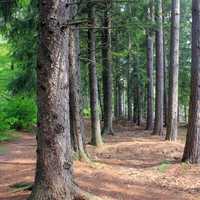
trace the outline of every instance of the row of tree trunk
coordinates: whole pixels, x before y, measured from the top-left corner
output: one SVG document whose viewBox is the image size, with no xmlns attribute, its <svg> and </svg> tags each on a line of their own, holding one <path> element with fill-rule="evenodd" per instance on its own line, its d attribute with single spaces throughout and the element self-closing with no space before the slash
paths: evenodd
<svg viewBox="0 0 200 200">
<path fill-rule="evenodd" d="M 84 148 L 83 125 L 81 116 L 80 81 L 79 59 L 78 35 L 78 31 L 76 27 L 67 22 L 73 19 L 76 12 L 76 5 L 75 1 L 61 0 L 40 0 L 40 38 L 37 69 L 38 123 L 37 146 L 37 161 L 35 183 L 29 200 L 72 200 L 85 199 L 79 189 L 75 186 L 73 176 L 73 150 L 81 157 L 87 160 L 87 155 Z M 200 110 L 200 106 L 199 102 L 200 98 L 200 50 L 199 46 L 200 36 L 200 0 L 193 0 L 192 51 L 192 76 L 189 125 L 186 145 L 184 153 L 183 160 L 195 163 L 200 163 L 200 131 L 199 127 L 200 121 L 199 114 Z M 169 109 L 167 126 L 167 138 L 173 141 L 177 134 L 177 98 L 178 72 L 179 24 L 179 12 L 180 0 L 172 0 L 172 23 L 171 46 L 171 63 L 170 61 L 171 76 L 169 80 Z M 112 88 L 111 27 L 111 17 L 108 8 L 104 12 L 103 25 L 106 29 L 102 33 L 102 51 L 104 68 L 103 72 L 104 92 L 104 126 L 103 133 L 108 134 L 112 134 Z M 158 25 L 156 33 L 156 107 L 154 129 L 154 134 L 163 135 L 163 113 L 164 91 L 164 68 L 162 15 L 162 1 L 158 0 L 156 8 L 156 20 Z M 95 33 L 93 29 L 88 30 L 88 50 L 90 78 L 91 83 L 90 90 L 91 95 L 92 135 L 92 142 L 102 144 L 100 129 L 98 106 L 98 100 L 95 58 Z M 148 35 L 148 91 L 148 107 L 148 111 L 152 112 L 152 74 L 152 57 L 153 53 L 151 32 Z M 95 8 L 91 6 L 88 16 L 92 27 L 94 28 L 95 24 L 94 16 L 95 12 Z M 152 115 L 148 114 L 149 118 L 149 128 L 152 128 Z M 137 87 L 137 95 L 139 98 L 140 92 L 139 87 Z"/>
</svg>

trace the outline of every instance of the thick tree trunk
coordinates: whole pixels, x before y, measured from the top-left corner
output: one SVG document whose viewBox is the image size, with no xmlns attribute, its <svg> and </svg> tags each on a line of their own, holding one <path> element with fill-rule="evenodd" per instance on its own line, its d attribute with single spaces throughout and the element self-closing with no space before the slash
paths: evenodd
<svg viewBox="0 0 200 200">
<path fill-rule="evenodd" d="M 69 71 L 70 99 L 70 128 L 72 143 L 73 150 L 76 155 L 75 156 L 80 160 L 87 161 L 88 163 L 89 159 L 85 150 L 83 142 L 84 132 L 84 124 L 81 111 L 81 105 L 80 82 L 80 70 L 79 53 L 80 49 L 79 48 L 79 31 L 77 27 L 71 27 L 70 30 L 69 52 Z"/>
<path fill-rule="evenodd" d="M 153 48 L 154 44 L 153 43 L 153 39 L 152 30 L 148 30 L 147 35 L 147 120 L 146 129 L 149 130 L 153 130 L 153 86 L 153 60 L 154 56 L 153 53 Z M 153 12 L 152 5 L 150 5 L 150 7 L 148 10 L 148 20 L 152 22 L 153 20 Z"/>
<path fill-rule="evenodd" d="M 88 51 L 89 67 L 90 87 L 90 100 L 91 114 L 91 118 L 92 134 L 91 143 L 96 146 L 100 146 L 103 144 L 102 140 L 100 123 L 99 112 L 98 92 L 97 72 L 96 71 L 96 40 L 95 29 L 91 27 L 95 27 L 96 26 L 95 13 L 95 9 L 94 5 L 90 4 L 88 4 L 88 18 L 91 28 L 89 28 L 88 33 Z"/>
<path fill-rule="evenodd" d="M 37 74 L 38 116 L 37 151 L 37 161 L 35 183 L 32 193 L 29 198 L 29 200 L 45 200 L 49 199 L 54 200 L 69 200 L 73 199 L 73 190 L 72 186 L 73 181 L 72 170 L 72 156 L 70 136 L 69 107 L 69 79 L 68 75 L 69 71 L 69 62 L 68 58 L 69 50 L 69 27 L 62 28 L 63 26 L 69 18 L 70 7 L 66 8 L 67 0 L 40 0 L 40 40 L 38 57 Z"/>
<path fill-rule="evenodd" d="M 177 137 L 178 116 L 178 87 L 179 67 L 179 42 L 180 38 L 179 34 L 180 28 L 180 0 L 172 0 L 172 12 L 171 39 L 171 45 L 170 66 L 169 71 L 170 69 L 169 78 L 169 93 L 168 116 L 167 129 L 166 140 L 176 141 Z"/>
<path fill-rule="evenodd" d="M 114 134 L 112 124 L 112 59 L 111 40 L 111 23 L 110 4 L 109 2 L 104 12 L 103 23 L 103 27 L 106 27 L 106 29 L 103 29 L 102 32 L 102 50 L 103 70 L 103 79 L 104 97 L 104 127 L 102 133 L 105 134 L 109 134 L 113 135 Z"/>
<path fill-rule="evenodd" d="M 162 0 L 157 0 L 156 7 L 156 21 L 158 25 L 158 27 L 156 31 L 156 97 L 155 114 L 155 118 L 153 134 L 156 135 L 163 135 L 163 113 L 164 93 L 164 71 L 163 66 L 164 68 L 163 57 L 163 34 L 162 15 Z"/>
<path fill-rule="evenodd" d="M 193 0 L 192 3 L 192 19 L 193 17 L 192 24 L 192 66 L 191 91 L 190 104 L 189 119 L 188 130 L 186 144 L 183 157 L 183 161 L 186 161 L 192 163 L 200 163 L 200 127 L 199 129 L 200 119 L 199 115 L 200 111 L 200 86 L 199 88 L 200 82 L 200 47 L 199 49 L 200 33 L 200 1 L 198 0 Z"/>
</svg>

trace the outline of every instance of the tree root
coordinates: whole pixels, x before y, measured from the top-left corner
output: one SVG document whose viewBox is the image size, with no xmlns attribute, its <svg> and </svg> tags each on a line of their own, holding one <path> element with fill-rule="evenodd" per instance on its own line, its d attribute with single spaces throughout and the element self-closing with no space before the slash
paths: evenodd
<svg viewBox="0 0 200 200">
<path fill-rule="evenodd" d="M 86 192 L 82 190 L 76 186 L 75 189 L 75 195 L 73 200 L 105 200 L 101 198 L 90 193 Z"/>
</svg>

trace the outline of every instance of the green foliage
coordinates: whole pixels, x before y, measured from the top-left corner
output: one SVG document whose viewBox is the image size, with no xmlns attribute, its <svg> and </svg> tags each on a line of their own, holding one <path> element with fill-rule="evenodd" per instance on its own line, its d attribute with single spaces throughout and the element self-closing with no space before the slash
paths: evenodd
<svg viewBox="0 0 200 200">
<path fill-rule="evenodd" d="M 87 118 L 88 118 L 92 115 L 91 114 L 90 108 L 84 108 L 83 111 L 83 116 Z"/>
<path fill-rule="evenodd" d="M 11 62 L 13 68 L 19 70 L 15 77 L 11 81 L 9 85 L 9 90 L 13 92 L 13 94 L 17 94 L 25 92 L 34 93 L 36 84 L 36 73 L 37 49 L 38 34 L 37 32 L 38 18 L 38 14 L 37 1 L 29 0 L 19 0 L 17 5 L 13 12 L 12 17 L 4 29 L 3 33 L 7 40 L 10 46 Z"/>
<path fill-rule="evenodd" d="M 28 7 L 26 6 L 30 5 L 31 0 L 18 0 L 17 2 L 20 7 Z"/>
<path fill-rule="evenodd" d="M 0 132 L 2 132 L 6 130 L 13 129 L 21 130 L 22 129 L 31 129 L 36 123 L 37 117 L 37 113 L 36 104 L 34 100 L 30 98 L 17 96 L 3 102 L 1 102 L 0 115 Z"/>
<path fill-rule="evenodd" d="M 21 135 L 17 132 L 9 131 L 5 131 L 1 132 L 0 130 L 0 142 L 6 142 L 18 139 L 20 136 Z M 0 155 L 5 153 L 6 151 L 5 149 L 1 148 L 0 149 Z"/>
</svg>

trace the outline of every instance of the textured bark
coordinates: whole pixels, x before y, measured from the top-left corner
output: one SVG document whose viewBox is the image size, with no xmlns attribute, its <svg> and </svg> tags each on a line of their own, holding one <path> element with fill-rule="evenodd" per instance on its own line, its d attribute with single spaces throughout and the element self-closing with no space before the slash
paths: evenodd
<svg viewBox="0 0 200 200">
<path fill-rule="evenodd" d="M 168 116 L 167 129 L 166 140 L 176 141 L 177 137 L 178 115 L 178 88 L 179 68 L 179 42 L 180 38 L 179 34 L 180 28 L 180 0 L 172 0 L 172 10 L 171 39 L 171 50 L 170 60 L 169 87 L 169 93 L 168 112 Z"/>
<path fill-rule="evenodd" d="M 103 75 L 103 79 L 104 99 L 104 127 L 102 133 L 105 134 L 109 134 L 113 135 L 114 134 L 112 124 L 112 60 L 111 41 L 111 20 L 110 7 L 110 3 L 108 3 L 106 7 L 104 12 L 103 23 L 103 27 L 107 27 L 107 28 L 102 30 L 102 47 Z"/>
<path fill-rule="evenodd" d="M 81 103 L 80 84 L 80 61 L 79 56 L 80 52 L 79 43 L 79 31 L 78 27 L 73 27 L 73 25 L 70 29 L 69 51 L 69 71 L 70 99 L 70 128 L 72 143 L 73 150 L 75 154 L 76 158 L 78 155 L 78 159 L 84 161 L 88 162 L 90 161 L 85 150 L 83 141 L 84 135 L 84 124 L 81 111 L 81 107 L 82 101 Z M 74 10 L 73 17 L 76 13 L 76 9 L 75 8 Z"/>
<path fill-rule="evenodd" d="M 153 130 L 153 86 L 153 56 L 154 58 L 153 51 L 153 45 L 154 47 L 153 40 L 153 34 L 151 28 L 147 33 L 147 120 L 146 129 L 149 130 Z M 149 21 L 152 22 L 153 20 L 153 9 L 151 3 L 150 6 L 148 10 L 148 16 L 147 16 Z"/>
<path fill-rule="evenodd" d="M 63 28 L 63 26 L 69 18 L 70 7 L 66 8 L 67 0 L 40 0 L 40 40 L 38 57 L 37 74 L 38 116 L 37 151 L 37 161 L 35 183 L 32 193 L 28 200 L 69 200 L 73 199 L 73 190 L 72 186 L 73 181 L 72 172 L 72 159 L 70 135 L 69 110 L 69 80 L 68 76 L 69 64 L 68 56 L 69 52 L 69 27 Z"/>
<path fill-rule="evenodd" d="M 163 135 L 163 113 L 164 93 L 164 68 L 163 70 L 164 65 L 163 60 L 164 62 L 163 55 L 163 34 L 162 15 L 162 0 L 157 0 L 156 3 L 156 21 L 158 25 L 158 27 L 156 31 L 156 97 L 155 114 L 155 118 L 153 134 L 156 135 Z"/>
<path fill-rule="evenodd" d="M 199 115 L 200 111 L 200 61 L 200 49 L 199 45 L 200 37 L 200 1 L 198 0 L 193 0 L 192 3 L 192 19 L 193 17 L 192 24 L 192 67 L 191 76 L 192 74 L 191 83 L 191 92 L 190 103 L 189 120 L 187 136 L 186 144 L 183 157 L 183 161 L 186 161 L 192 163 L 200 163 L 200 119 Z"/>
<path fill-rule="evenodd" d="M 95 26 L 96 22 L 95 17 L 95 8 L 92 4 L 88 4 L 88 18 L 91 28 L 88 31 L 88 51 L 89 67 L 90 87 L 90 96 L 91 116 L 92 136 L 91 143 L 96 146 L 100 146 L 103 144 L 101 135 L 101 131 L 99 115 L 99 111 L 98 92 L 98 84 L 97 80 L 96 63 L 96 40 L 95 29 L 91 27 L 96 27 Z"/>
</svg>

